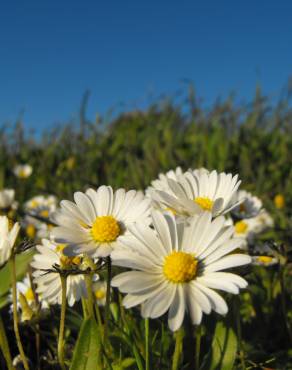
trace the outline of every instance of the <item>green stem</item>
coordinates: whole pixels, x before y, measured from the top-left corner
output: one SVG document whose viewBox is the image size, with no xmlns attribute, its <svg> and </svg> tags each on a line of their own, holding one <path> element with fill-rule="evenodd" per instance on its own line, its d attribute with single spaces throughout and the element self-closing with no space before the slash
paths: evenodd
<svg viewBox="0 0 292 370">
<path fill-rule="evenodd" d="M 8 370 L 13 370 L 13 368 L 11 356 L 7 338 L 1 314 L 0 315 L 0 343 L 1 349 L 7 365 Z"/>
<path fill-rule="evenodd" d="M 104 339 L 106 342 L 108 335 L 108 330 L 110 314 L 110 302 L 111 284 L 111 258 L 109 257 L 107 257 L 107 281 L 106 300 L 105 314 L 104 333 Z"/>
<path fill-rule="evenodd" d="M 175 348 L 173 356 L 172 366 L 172 370 L 178 370 L 179 368 L 180 361 L 183 347 L 183 344 L 184 332 L 182 328 L 181 328 L 174 334 L 175 336 Z"/>
<path fill-rule="evenodd" d="M 148 370 L 149 370 L 149 318 L 146 318 L 145 321 L 145 367 L 146 365 L 145 369 Z"/>
<path fill-rule="evenodd" d="M 86 301 L 84 298 L 81 298 L 82 308 L 83 313 L 83 317 L 86 318 L 88 317 L 88 311 Z"/>
<path fill-rule="evenodd" d="M 234 301 L 235 303 L 235 309 L 234 309 L 236 317 L 236 328 L 238 341 L 239 355 L 241 364 L 241 368 L 242 370 L 246 370 L 245 359 L 245 355 L 242 343 L 242 334 L 241 327 L 240 308 L 240 302 L 239 297 L 235 297 Z"/>
<path fill-rule="evenodd" d="M 199 370 L 200 364 L 200 355 L 201 343 L 202 331 L 200 326 L 197 327 L 196 336 L 196 344 L 195 361 L 195 370 Z"/>
<path fill-rule="evenodd" d="M 100 309 L 97 303 L 95 305 L 95 311 L 97 319 L 97 321 L 101 331 L 103 330 L 102 318 L 101 317 Z"/>
<path fill-rule="evenodd" d="M 92 287 L 92 273 L 90 273 L 85 275 L 85 281 L 87 293 L 87 305 L 89 317 L 95 318 L 94 317 L 94 305 Z"/>
<path fill-rule="evenodd" d="M 25 370 L 29 370 L 29 366 L 23 348 L 21 341 L 19 330 L 18 322 L 17 305 L 17 298 L 16 277 L 16 269 L 15 256 L 16 255 L 12 254 L 11 259 L 11 267 L 12 287 L 12 291 L 13 309 L 13 313 L 14 329 L 17 345 L 23 365 Z"/>
<path fill-rule="evenodd" d="M 60 275 L 62 292 L 61 308 L 60 325 L 59 329 L 58 346 L 58 359 L 60 366 L 62 370 L 66 370 L 64 359 L 64 345 L 65 347 L 64 338 L 65 319 L 66 309 L 67 299 L 66 295 L 67 291 L 67 277 L 63 275 Z"/>
</svg>

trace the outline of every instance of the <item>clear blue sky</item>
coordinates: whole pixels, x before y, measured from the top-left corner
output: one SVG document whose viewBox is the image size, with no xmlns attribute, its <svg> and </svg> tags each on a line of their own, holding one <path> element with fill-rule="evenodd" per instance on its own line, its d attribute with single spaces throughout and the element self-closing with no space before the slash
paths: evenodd
<svg viewBox="0 0 292 370">
<path fill-rule="evenodd" d="M 83 92 L 88 88 L 92 93 L 88 109 L 88 117 L 94 119 L 96 112 L 104 113 L 111 107 L 122 101 L 130 106 L 134 104 L 145 105 L 149 94 L 172 93 L 182 86 L 182 79 L 187 78 L 193 81 L 200 96 L 210 103 L 218 96 L 236 89 L 238 96 L 247 100 L 252 97 L 257 82 L 261 83 L 265 92 L 272 95 L 277 94 L 292 74 L 292 1 L 249 1 L 143 0 L 121 0 L 69 1 L 11 0 L 1 1 L 0 10 L 0 125 L 7 121 L 14 121 L 20 111 L 24 110 L 24 121 L 28 127 L 43 128 L 74 117 L 78 109 Z"/>
</svg>

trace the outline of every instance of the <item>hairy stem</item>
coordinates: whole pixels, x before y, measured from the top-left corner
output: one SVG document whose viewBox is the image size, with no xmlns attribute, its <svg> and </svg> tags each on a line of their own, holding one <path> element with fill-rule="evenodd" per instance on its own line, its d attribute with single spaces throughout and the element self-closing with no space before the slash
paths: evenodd
<svg viewBox="0 0 292 370">
<path fill-rule="evenodd" d="M 11 267 L 12 289 L 13 311 L 14 330 L 17 344 L 17 345 L 23 365 L 25 370 L 29 370 L 29 366 L 23 348 L 20 336 L 18 323 L 17 304 L 17 298 L 16 277 L 16 269 L 15 256 L 16 255 L 12 254 L 11 259 Z"/>
<path fill-rule="evenodd" d="M 172 363 L 172 370 L 178 370 L 179 368 L 181 357 L 183 346 L 184 331 L 181 327 L 174 335 L 175 335 L 175 346 Z"/>
<path fill-rule="evenodd" d="M 64 338 L 65 319 L 66 309 L 67 299 L 66 295 L 67 291 L 67 277 L 63 275 L 60 275 L 62 292 L 61 310 L 60 323 L 59 331 L 58 344 L 58 359 L 60 366 L 62 370 L 66 370 L 64 359 L 64 345 L 65 347 Z"/>
</svg>

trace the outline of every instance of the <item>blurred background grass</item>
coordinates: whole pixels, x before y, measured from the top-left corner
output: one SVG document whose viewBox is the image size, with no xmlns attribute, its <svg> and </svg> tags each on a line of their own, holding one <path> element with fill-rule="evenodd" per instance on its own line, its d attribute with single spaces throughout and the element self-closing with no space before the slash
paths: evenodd
<svg viewBox="0 0 292 370">
<path fill-rule="evenodd" d="M 4 186 L 16 188 L 16 197 L 20 201 L 41 192 L 56 194 L 60 197 L 71 198 L 74 191 L 103 184 L 111 184 L 115 187 L 137 188 L 144 189 L 159 173 L 180 165 L 185 169 L 204 166 L 209 169 L 239 173 L 245 188 L 254 192 L 269 202 L 277 192 L 285 195 L 287 205 L 291 205 L 292 195 L 292 169 L 291 165 L 292 147 L 292 112 L 290 104 L 291 90 L 287 91 L 278 102 L 271 104 L 268 98 L 262 95 L 260 87 L 257 87 L 253 101 L 247 104 L 237 104 L 232 96 L 223 101 L 218 100 L 210 109 L 203 108 L 196 96 L 195 89 L 191 85 L 180 99 L 168 98 L 161 99 L 144 111 L 129 111 L 110 120 L 98 117 L 94 123 L 86 119 L 86 98 L 80 108 L 79 122 L 71 123 L 46 131 L 42 137 L 36 138 L 28 132 L 21 120 L 14 125 L 2 127 L 0 134 L 0 163 L 2 181 Z M 16 185 L 12 170 L 14 165 L 21 162 L 32 164 L 34 171 L 32 176 L 24 181 L 20 179 Z"/>
</svg>

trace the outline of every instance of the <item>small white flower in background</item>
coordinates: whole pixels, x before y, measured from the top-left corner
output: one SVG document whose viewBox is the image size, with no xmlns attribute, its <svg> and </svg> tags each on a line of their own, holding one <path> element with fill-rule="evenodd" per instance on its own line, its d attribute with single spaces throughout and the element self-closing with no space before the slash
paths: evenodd
<svg viewBox="0 0 292 370">
<path fill-rule="evenodd" d="M 64 252 L 69 255 L 77 255 L 82 253 L 86 253 L 92 257 L 107 257 L 120 243 L 120 236 L 128 234 L 128 227 L 134 223 L 139 222 L 147 225 L 151 222 L 150 215 L 150 200 L 145 197 L 142 192 L 131 190 L 126 192 L 123 188 L 114 192 L 110 186 L 101 186 L 97 190 L 89 189 L 85 193 L 79 192 L 74 193 L 74 197 L 75 203 L 65 200 L 60 203 L 61 208 L 54 216 L 54 221 L 60 226 L 54 228 L 51 235 L 58 242 L 68 244 Z"/>
<path fill-rule="evenodd" d="M 254 255 L 253 257 L 252 255 L 252 263 L 255 265 L 263 266 L 268 267 L 276 264 L 279 263 L 279 259 L 275 250 L 267 243 L 263 244 L 257 244 L 253 247 L 252 251 Z"/>
<path fill-rule="evenodd" d="M 254 265 L 263 266 L 267 267 L 270 266 L 277 264 L 279 262 L 277 258 L 276 257 L 268 256 L 253 256 L 252 258 L 252 262 Z"/>
<path fill-rule="evenodd" d="M 16 286 L 17 292 L 17 308 L 20 310 L 25 311 L 27 307 L 22 307 L 21 305 L 20 292 L 23 296 L 28 306 L 32 311 L 33 312 L 38 308 L 37 305 L 34 294 L 29 277 L 25 276 L 23 280 L 18 282 L 17 282 Z M 38 295 L 38 299 L 40 304 L 40 309 L 45 309 L 49 307 L 48 303 L 44 300 Z M 25 321 L 26 317 L 25 316 L 26 312 L 23 312 L 24 315 L 22 315 L 22 321 Z M 12 302 L 10 309 L 13 310 L 13 304 Z M 10 300 L 12 300 L 12 292 L 10 295 Z"/>
<path fill-rule="evenodd" d="M 171 179 L 167 179 L 168 184 L 173 194 L 163 191 L 154 189 L 151 193 L 152 198 L 156 201 L 161 203 L 175 214 L 189 217 L 207 211 L 211 212 L 214 217 L 228 212 L 238 204 L 233 201 L 233 197 L 237 190 L 241 182 L 242 181 L 238 181 L 238 175 L 233 176 L 230 174 L 222 173 L 218 173 L 215 171 L 208 173 L 204 171 L 199 171 L 196 173 L 187 171 L 176 180 Z"/>
<path fill-rule="evenodd" d="M 10 208 L 15 209 L 16 209 L 18 204 L 15 201 L 15 190 L 13 189 L 2 189 L 4 190 L 0 190 L 0 208 L 1 210 Z"/>
<path fill-rule="evenodd" d="M 246 288 L 247 282 L 236 274 L 221 271 L 230 268 L 247 264 L 251 262 L 250 256 L 242 254 L 230 254 L 240 246 L 240 241 L 232 238 L 233 227 L 224 227 L 225 217 L 219 217 L 213 220 L 210 211 L 191 218 L 189 226 L 177 223 L 173 214 L 163 214 L 157 210 L 152 212 L 154 230 L 144 225 L 133 225 L 130 230 L 135 239 L 126 236 L 120 237 L 124 246 L 117 247 L 111 254 L 114 265 L 129 268 L 135 270 L 119 274 L 112 279 L 112 286 L 118 287 L 121 292 L 128 293 L 123 302 L 124 306 L 128 308 L 142 304 L 141 312 L 143 317 L 157 318 L 168 311 L 168 321 L 171 331 L 177 331 L 183 323 L 185 312 L 189 312 L 193 325 L 201 322 L 203 312 L 208 314 L 213 310 L 222 315 L 226 314 L 228 310 L 226 302 L 214 289 L 218 289 L 235 294 L 239 294 L 239 288 Z"/>
<path fill-rule="evenodd" d="M 11 225 L 9 219 L 5 216 L 0 216 L 0 266 L 7 262 L 11 255 L 12 250 L 13 248 L 20 229 L 20 225 L 16 222 L 11 228 Z"/>
<path fill-rule="evenodd" d="M 24 210 L 31 215 L 26 215 L 22 221 L 22 226 L 26 231 L 28 237 L 32 239 L 36 237 L 37 239 L 48 238 L 50 231 L 53 226 L 48 223 L 44 222 L 32 216 L 41 217 L 49 221 L 52 217 L 57 208 L 57 197 L 50 195 L 46 196 L 41 195 L 33 197 L 24 204 Z"/>
<path fill-rule="evenodd" d="M 25 179 L 29 177 L 32 173 L 33 171 L 32 167 L 28 164 L 19 164 L 14 167 L 13 172 L 15 176 L 21 179 Z"/>
<path fill-rule="evenodd" d="M 61 285 L 61 280 L 58 273 L 51 272 L 47 273 L 42 270 L 50 270 L 56 264 L 65 269 L 73 267 L 80 266 L 82 262 L 82 256 L 68 257 L 63 254 L 64 245 L 58 245 L 46 239 L 42 239 L 42 245 L 37 245 L 36 248 L 38 253 L 34 255 L 31 264 L 31 266 L 36 270 L 33 272 L 34 282 L 37 286 L 36 292 L 41 295 L 43 299 L 47 300 L 51 304 L 61 304 L 61 296 L 62 292 Z M 82 297 L 86 297 L 86 287 L 83 275 L 69 275 L 67 278 L 67 294 L 68 304 L 71 306 Z"/>
<path fill-rule="evenodd" d="M 235 233 L 234 231 L 234 236 L 237 238 L 245 239 L 248 243 L 252 244 L 254 242 L 256 235 L 261 233 L 272 227 L 274 223 L 273 220 L 269 214 L 265 209 L 262 209 L 256 217 L 245 219 L 235 222 L 234 227 Z"/>
<path fill-rule="evenodd" d="M 240 204 L 232 209 L 232 214 L 238 218 L 243 219 L 247 218 L 251 218 L 257 216 L 261 210 L 263 205 L 261 200 L 259 198 L 244 190 L 240 190 L 235 194 L 234 198 L 234 202 L 240 202 Z"/>
<path fill-rule="evenodd" d="M 106 297 L 107 285 L 105 281 L 98 281 L 93 283 L 93 293 L 95 297 L 96 301 L 99 306 L 105 306 L 106 302 Z"/>
</svg>

